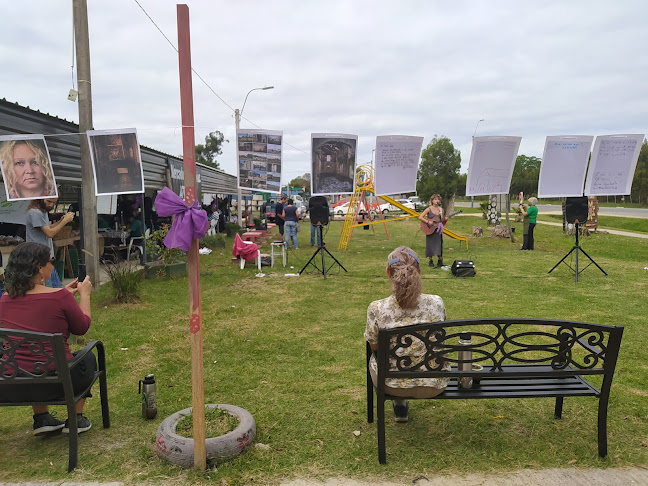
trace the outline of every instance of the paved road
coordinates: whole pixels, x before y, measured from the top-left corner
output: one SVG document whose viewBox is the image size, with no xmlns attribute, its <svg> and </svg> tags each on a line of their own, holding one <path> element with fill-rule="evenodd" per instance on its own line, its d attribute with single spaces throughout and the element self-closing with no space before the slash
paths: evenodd
<svg viewBox="0 0 648 486">
<path fill-rule="evenodd" d="M 620 206 L 618 207 L 599 207 L 599 215 L 616 216 L 620 217 L 641 218 L 648 219 L 648 209 L 642 208 L 625 208 Z M 561 205 L 538 204 L 537 206 L 540 214 L 562 214 L 562 209 Z M 454 203 L 456 207 L 471 207 L 471 202 L 458 202 L 460 201 Z M 473 207 L 479 207 L 479 203 L 475 202 Z"/>
</svg>

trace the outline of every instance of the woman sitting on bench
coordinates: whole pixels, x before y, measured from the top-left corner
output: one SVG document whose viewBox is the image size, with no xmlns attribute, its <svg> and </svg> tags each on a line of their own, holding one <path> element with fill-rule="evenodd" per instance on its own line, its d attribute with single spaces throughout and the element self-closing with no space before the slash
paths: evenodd
<svg viewBox="0 0 648 486">
<path fill-rule="evenodd" d="M 90 295 L 92 290 L 92 284 L 87 275 L 83 282 L 74 281 L 62 289 L 45 287 L 45 283 L 54 270 L 54 259 L 51 255 L 49 247 L 39 243 L 28 242 L 17 245 L 10 255 L 5 271 L 5 292 L 0 299 L 0 322 L 3 328 L 35 332 L 63 334 L 68 361 L 73 358 L 67 342 L 70 334 L 83 335 L 88 331 L 91 321 Z M 40 435 L 61 431 L 69 433 L 68 423 L 56 419 L 50 414 L 46 405 L 33 405 L 33 435 Z M 93 353 L 88 353 L 82 362 L 71 370 L 71 376 L 74 389 L 84 389 L 92 383 L 96 369 L 96 359 Z M 39 359 L 38 356 L 26 349 L 21 351 L 26 344 L 16 349 L 15 357 L 19 367 L 29 371 Z M 85 398 L 77 402 L 76 417 L 79 433 L 84 432 L 91 427 L 91 422 L 82 414 Z M 34 389 L 34 394 L 39 396 L 50 391 L 44 388 L 50 385 L 41 385 L 38 389 Z M 78 304 L 73 294 L 78 292 L 80 299 Z M 58 389 L 51 391 L 55 396 L 63 391 Z M 49 366 L 53 372 L 55 365 L 53 361 Z M 51 354 L 53 349 L 45 349 L 46 353 Z"/>
<path fill-rule="evenodd" d="M 408 247 L 402 246 L 397 248 L 389 255 L 386 270 L 392 285 L 392 296 L 372 302 L 367 309 L 367 323 L 364 337 L 375 352 L 378 348 L 378 330 L 414 325 L 415 324 L 443 321 L 447 318 L 443 300 L 437 295 L 422 294 L 421 270 L 418 256 Z M 427 398 L 431 398 L 443 392 L 448 384 L 449 378 L 411 378 L 406 379 L 386 379 L 386 393 L 393 396 Z M 407 348 L 407 354 L 412 360 L 412 366 L 419 364 L 427 352 L 423 342 L 415 342 Z M 396 422 L 407 422 L 409 406 L 406 399 L 392 400 Z M 370 371 L 374 384 L 377 382 L 377 362 L 373 355 L 370 361 Z M 395 359 L 390 358 L 390 369 L 397 370 Z M 450 364 L 446 362 L 443 370 L 450 371 Z"/>
</svg>

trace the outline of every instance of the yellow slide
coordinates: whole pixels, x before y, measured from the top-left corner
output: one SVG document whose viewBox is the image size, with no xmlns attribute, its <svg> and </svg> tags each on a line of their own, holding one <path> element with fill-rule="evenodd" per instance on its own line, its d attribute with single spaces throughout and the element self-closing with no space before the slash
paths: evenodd
<svg viewBox="0 0 648 486">
<path fill-rule="evenodd" d="M 392 198 L 388 196 L 380 196 L 378 197 L 409 214 L 413 217 L 417 217 L 421 214 L 409 208 L 408 208 Z M 457 240 L 462 241 L 466 244 L 466 251 L 468 248 L 468 241 L 467 237 L 459 235 L 449 230 L 444 226 L 443 233 L 448 236 Z"/>
</svg>

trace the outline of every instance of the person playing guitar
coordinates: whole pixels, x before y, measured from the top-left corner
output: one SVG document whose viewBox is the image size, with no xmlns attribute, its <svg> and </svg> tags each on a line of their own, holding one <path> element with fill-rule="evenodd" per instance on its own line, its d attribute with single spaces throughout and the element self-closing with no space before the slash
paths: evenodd
<svg viewBox="0 0 648 486">
<path fill-rule="evenodd" d="M 421 228 L 426 235 L 426 243 L 425 256 L 429 258 L 429 266 L 434 267 L 433 256 L 438 256 L 437 267 L 443 266 L 442 256 L 443 246 L 443 237 L 442 239 L 443 230 L 440 224 L 443 220 L 444 213 L 441 204 L 441 195 L 435 194 L 430 197 L 430 205 L 418 216 L 421 223 Z"/>
</svg>

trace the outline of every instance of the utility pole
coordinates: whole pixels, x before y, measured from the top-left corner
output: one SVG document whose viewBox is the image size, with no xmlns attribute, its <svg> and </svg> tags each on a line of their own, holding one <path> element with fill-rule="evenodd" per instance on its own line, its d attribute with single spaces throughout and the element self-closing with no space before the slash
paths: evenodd
<svg viewBox="0 0 648 486">
<path fill-rule="evenodd" d="M 243 208 L 242 207 L 242 191 L 240 187 L 237 187 L 237 222 L 240 227 L 244 227 L 242 221 Z M 240 126 L 240 112 L 237 107 L 235 110 L 235 142 L 238 148 L 238 133 Z M 238 168 L 239 162 L 237 159 L 237 171 L 241 170 Z M 240 184 L 240 179 L 237 183 Z"/>
<path fill-rule="evenodd" d="M 77 70 L 79 122 L 82 177 L 81 185 L 82 207 L 82 222 L 83 232 L 81 236 L 81 247 L 83 251 L 80 257 L 85 263 L 87 272 L 95 289 L 99 288 L 99 265 L 98 226 L 96 196 L 94 187 L 90 153 L 86 131 L 93 129 L 92 112 L 91 79 L 87 8 L 87 0 L 73 0 L 73 9 Z"/>
</svg>

